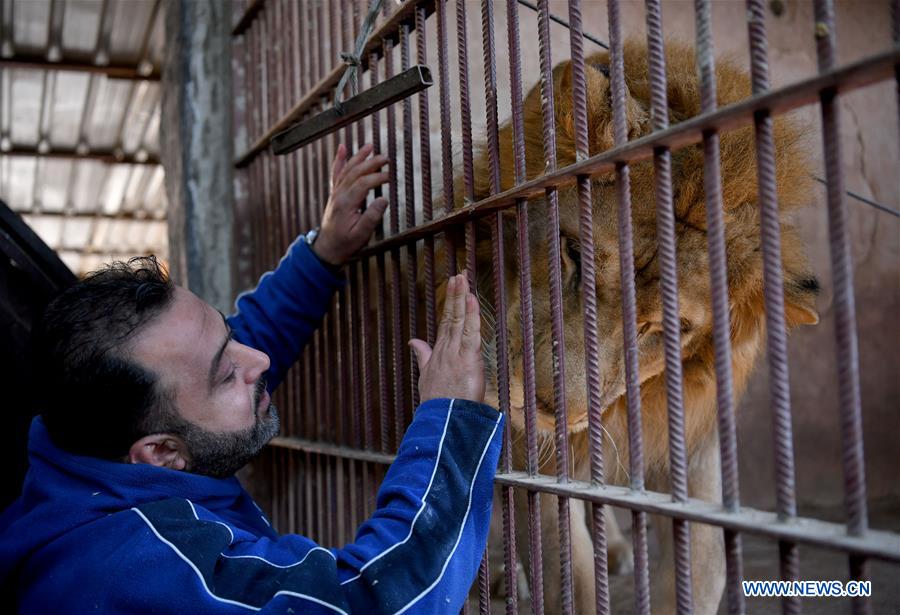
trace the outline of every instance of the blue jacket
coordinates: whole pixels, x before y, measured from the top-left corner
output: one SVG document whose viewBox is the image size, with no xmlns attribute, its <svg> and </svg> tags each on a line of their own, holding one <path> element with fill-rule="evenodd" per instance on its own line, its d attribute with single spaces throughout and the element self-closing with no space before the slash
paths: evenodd
<svg viewBox="0 0 900 615">
<path fill-rule="evenodd" d="M 420 405 L 378 492 L 376 513 L 360 527 L 353 543 L 340 548 L 323 548 L 305 536 L 276 534 L 260 509 L 235 478 L 218 479 L 142 464 L 134 465 L 69 454 L 53 445 L 40 418 L 34 419 L 29 436 L 29 469 L 21 497 L 0 516 L 0 582 L 18 592 L 18 607 L 22 613 L 248 613 L 457 613 L 463 604 L 485 548 L 491 511 L 492 483 L 500 451 L 503 417 L 491 407 L 463 400 L 437 399 Z M 276 386 L 318 324 L 340 280 L 323 268 L 305 243 L 296 242 L 274 273 L 264 276 L 256 290 L 238 298 L 238 313 L 230 319 L 236 338 L 268 353 L 271 358 L 270 389 Z"/>
</svg>

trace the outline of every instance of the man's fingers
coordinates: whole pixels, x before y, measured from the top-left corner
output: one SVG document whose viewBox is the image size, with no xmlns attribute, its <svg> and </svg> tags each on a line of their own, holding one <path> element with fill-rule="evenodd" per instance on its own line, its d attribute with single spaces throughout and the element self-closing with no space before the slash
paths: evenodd
<svg viewBox="0 0 900 615">
<path fill-rule="evenodd" d="M 461 340 L 466 312 L 466 298 L 468 294 L 468 287 L 467 274 L 464 272 L 458 275 L 458 283 L 453 300 L 451 318 L 451 338 L 454 343 L 458 345 Z"/>
<path fill-rule="evenodd" d="M 354 182 L 367 175 L 375 173 L 379 169 L 387 164 L 388 160 L 387 156 L 382 155 L 378 155 L 357 164 L 353 168 L 348 167 L 342 181 L 347 186 L 352 186 Z"/>
<path fill-rule="evenodd" d="M 449 329 L 453 314 L 453 304 L 457 291 L 456 291 L 459 276 L 450 277 L 446 285 L 444 305 L 444 311 L 441 322 L 441 325 Z"/>
<path fill-rule="evenodd" d="M 468 294 L 465 300 L 465 320 L 462 333 L 461 346 L 462 350 L 467 353 L 472 352 L 480 352 L 482 341 L 480 329 L 480 308 L 477 298 L 472 294 Z"/>
<path fill-rule="evenodd" d="M 389 173 L 384 172 L 374 173 L 362 176 L 356 179 L 352 185 L 351 189 L 347 194 L 349 201 L 355 204 L 361 203 L 371 189 L 381 186 L 389 180 Z"/>
<path fill-rule="evenodd" d="M 415 338 L 410 340 L 408 344 L 412 349 L 416 356 L 418 366 L 420 373 L 425 367 L 431 358 L 432 352 L 431 347 L 424 341 Z"/>
<path fill-rule="evenodd" d="M 371 143 L 367 143 L 360 148 L 347 162 L 345 169 L 345 171 L 349 171 L 366 158 L 373 150 L 373 146 Z"/>
<path fill-rule="evenodd" d="M 363 223 L 362 232 L 368 238 L 381 220 L 388 205 L 388 200 L 384 197 L 378 197 L 368 204 L 368 205 L 361 215 L 361 219 Z"/>
<path fill-rule="evenodd" d="M 343 171 L 346 166 L 347 151 L 344 144 L 340 144 L 336 153 L 332 168 L 331 181 L 331 188 L 333 189 L 337 184 Z"/>
</svg>

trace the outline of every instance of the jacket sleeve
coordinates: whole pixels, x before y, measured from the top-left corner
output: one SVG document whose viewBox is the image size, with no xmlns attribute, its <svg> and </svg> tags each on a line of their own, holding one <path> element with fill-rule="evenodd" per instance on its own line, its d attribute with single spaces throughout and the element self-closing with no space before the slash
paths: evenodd
<svg viewBox="0 0 900 615">
<path fill-rule="evenodd" d="M 184 499 L 156 502 L 134 509 L 158 541 L 157 551 L 174 551 L 183 563 L 166 556 L 167 584 L 178 583 L 183 607 L 195 601 L 200 611 L 215 605 L 218 612 L 240 612 L 244 608 L 269 613 L 299 612 L 310 613 L 458 613 L 464 604 L 486 546 L 492 506 L 492 484 L 502 444 L 502 414 L 487 406 L 463 400 L 437 399 L 420 405 L 379 490 L 375 514 L 360 527 L 353 543 L 340 548 L 325 549 L 304 536 L 290 535 L 264 537 L 242 530 Z M 181 506 L 181 514 L 161 510 L 165 507 Z M 193 599 L 184 592 L 187 587 L 195 587 Z"/>
<path fill-rule="evenodd" d="M 238 341 L 264 352 L 270 357 L 271 365 L 267 374 L 268 390 L 272 391 L 280 384 L 289 368 L 294 364 L 328 309 L 333 293 L 344 284 L 344 280 L 327 269 L 315 255 L 302 236 L 293 243 L 274 271 L 268 272 L 261 277 L 255 289 L 243 293 L 236 299 L 236 312 L 227 319 Z"/>
</svg>

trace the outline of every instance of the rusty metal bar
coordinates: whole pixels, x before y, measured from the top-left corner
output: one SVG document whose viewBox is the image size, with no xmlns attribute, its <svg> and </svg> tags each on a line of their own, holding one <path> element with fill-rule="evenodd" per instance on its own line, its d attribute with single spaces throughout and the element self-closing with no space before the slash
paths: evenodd
<svg viewBox="0 0 900 615">
<path fill-rule="evenodd" d="M 390 447 L 389 434 L 390 416 L 391 408 L 388 387 L 389 383 L 386 353 L 387 340 L 386 323 L 387 318 L 386 297 L 386 278 L 384 253 L 376 254 L 376 283 L 377 361 L 380 402 L 380 444 L 382 452 L 387 452 Z M 372 138 L 375 154 L 381 154 L 380 112 L 371 115 L 372 127 Z M 374 86 L 378 80 L 378 59 L 373 52 L 370 56 L 370 85 Z M 383 225 L 378 225 L 375 233 L 376 241 L 384 237 Z M 368 271 L 364 266 L 364 280 L 368 275 Z M 388 204 L 392 209 L 397 202 L 393 202 Z M 396 185 L 396 179 L 392 178 L 391 185 Z M 375 192 L 379 196 L 381 191 L 380 186 Z M 391 169 L 395 169 L 395 165 L 391 162 Z M 366 288 L 370 288 L 366 279 Z"/>
<path fill-rule="evenodd" d="M 403 382 L 403 353 L 401 299 L 402 289 L 400 245 L 390 250 L 391 280 L 390 288 L 391 340 L 391 387 L 393 395 L 394 446 L 398 446 L 405 426 L 404 414 L 405 410 L 405 390 Z M 397 136 L 395 106 L 387 106 L 386 111 L 387 139 L 389 166 L 390 234 L 395 235 L 400 232 L 399 217 L 399 202 Z M 383 55 L 385 70 L 385 76 L 388 80 L 394 75 L 393 40 L 387 37 L 384 41 Z M 400 25 L 399 39 L 409 38 L 402 33 L 408 31 L 409 25 L 404 23 Z"/>
<path fill-rule="evenodd" d="M 685 439 L 679 300 L 674 207 L 673 203 L 670 149 L 665 146 L 654 149 L 654 193 L 656 204 L 656 222 L 660 286 L 663 308 L 663 322 L 669 446 L 669 478 L 673 501 L 680 502 L 687 500 L 687 455 Z M 648 21 L 648 58 L 651 95 L 651 122 L 654 133 L 664 131 L 669 126 L 665 61 L 661 31 L 655 28 L 655 22 Z M 691 571 L 690 527 L 682 520 L 673 518 L 673 533 L 675 553 L 675 585 L 678 612 L 689 612 L 693 610 Z"/>
<path fill-rule="evenodd" d="M 427 90 L 422 90 L 418 95 L 420 150 L 420 189 L 422 197 L 422 212 L 424 221 L 430 221 L 433 217 L 429 114 Z M 427 237 L 424 242 L 423 250 L 424 268 L 426 341 L 433 346 L 436 335 L 436 301 L 435 286 L 434 237 Z M 416 15 L 417 64 L 427 64 L 427 51 L 425 31 L 425 22 L 427 15 L 425 9 L 418 9 Z M 418 380 L 417 361 L 412 357 L 411 362 L 414 375 L 414 394 L 413 407 L 417 406 L 418 398 L 416 397 L 418 389 L 416 384 Z M 443 8 L 443 0 L 437 4 Z M 440 100 L 443 102 L 443 93 Z"/>
<path fill-rule="evenodd" d="M 303 146 L 353 123 L 374 112 L 378 111 L 407 98 L 433 84 L 430 70 L 427 66 L 417 65 L 343 102 L 339 108 L 331 107 L 312 117 L 273 136 L 271 142 L 273 152 L 278 155 L 289 153 Z"/>
<path fill-rule="evenodd" d="M 780 231 L 776 184 L 773 121 L 769 113 L 761 112 L 755 118 L 756 152 L 760 207 L 761 241 L 765 284 L 767 346 L 769 363 L 770 403 L 773 413 L 773 436 L 776 459 L 776 508 L 780 519 L 788 521 L 796 517 L 795 478 L 786 327 L 784 317 L 783 276 L 781 260 Z M 767 49 L 767 39 L 765 29 L 765 4 L 759 0 L 749 0 L 748 5 L 748 24 L 751 49 L 751 73 L 754 93 L 761 93 L 769 88 Z M 795 581 L 799 576 L 799 555 L 795 544 L 781 543 L 779 547 L 782 579 Z M 782 603 L 784 612 L 799 612 L 799 599 L 785 597 Z M 734 594 L 742 599 L 743 595 L 736 586 L 738 582 L 728 578 L 729 600 Z M 723 479 L 726 465 L 723 455 Z M 723 481 L 723 494 L 727 494 Z"/>
<path fill-rule="evenodd" d="M 501 412 L 508 413 L 510 407 L 505 275 L 503 269 L 505 263 L 502 212 L 497 211 L 491 221 L 493 299 L 495 308 L 486 322 L 492 322 L 497 363 L 495 370 L 498 401 Z M 497 116 L 495 54 L 493 34 L 492 9 L 487 2 L 482 14 L 483 51 L 486 80 L 486 98 L 488 117 L 488 155 L 491 177 L 491 192 L 500 192 L 499 143 L 499 128 Z M 501 491 L 507 613 L 517 613 L 518 594 L 516 573 L 517 567 L 514 505 L 514 494 L 512 488 L 504 487 Z M 463 121 L 463 144 L 464 170 L 465 198 L 474 202 L 474 185 L 471 136 L 471 114 L 468 96 L 468 66 L 465 41 L 466 31 L 464 25 L 458 29 L 461 54 L 460 61 L 460 77 Z M 479 573 L 479 598 L 482 613 L 490 613 L 490 577 L 487 549 Z M 475 234 L 474 221 L 466 223 L 466 256 L 468 273 L 471 280 L 477 280 L 475 264 Z M 504 435 L 503 466 L 506 471 L 512 471 L 511 426 L 507 423 Z M 481 296 L 476 282 L 471 286 Z"/>
<path fill-rule="evenodd" d="M 535 476 L 539 470 L 537 459 L 537 409 L 535 375 L 533 308 L 531 288 L 531 256 L 529 250 L 528 204 L 526 198 L 518 198 L 516 202 L 516 234 L 519 269 L 519 286 L 521 306 L 522 346 L 523 363 L 522 369 L 526 454 L 526 467 L 529 476 Z M 521 79 L 521 62 L 517 4 L 515 0 L 507 0 L 507 18 L 510 71 L 510 83 L 512 114 L 512 142 L 516 184 L 521 185 L 527 181 L 525 153 L 523 98 Z M 532 596 L 532 613 L 543 613 L 543 578 L 540 497 L 538 493 L 527 491 L 529 547 L 529 582 Z"/>
<path fill-rule="evenodd" d="M 605 484 L 603 449 L 601 376 L 599 366 L 599 349 L 597 335 L 597 309 L 593 228 L 593 206 L 590 177 L 580 175 L 576 180 L 578 188 L 579 218 L 579 240 L 582 272 L 581 276 L 582 296 L 584 304 L 584 352 L 587 389 L 591 482 L 597 484 Z M 573 98 L 572 102 L 574 135 L 577 161 L 590 157 L 587 110 L 587 96 L 584 55 L 584 38 L 580 0 L 571 0 L 569 4 L 570 42 Z M 607 541 L 603 506 L 592 506 L 592 518 L 594 557 L 595 609 L 597 613 L 610 613 Z"/>
<path fill-rule="evenodd" d="M 405 212 L 405 225 L 407 229 L 415 227 L 416 223 L 413 153 L 413 121 L 412 98 L 407 96 L 402 102 L 403 132 L 404 186 Z M 416 311 L 418 306 L 417 275 L 418 269 L 417 265 L 416 244 L 412 243 L 406 246 L 407 320 L 408 339 L 415 337 L 417 333 L 417 322 Z M 415 355 L 411 348 L 407 348 L 405 360 L 409 363 L 409 392 L 411 403 L 410 411 L 418 406 L 418 367 Z M 401 37 L 401 70 L 408 70 L 410 65 L 410 53 L 409 28 L 404 25 Z M 423 30 L 417 30 L 417 48 L 420 39 L 423 39 L 424 20 L 421 25 Z M 398 349 L 403 348 L 403 341 L 399 335 L 395 337 Z M 404 428 L 407 420 L 406 412 L 406 407 L 401 414 Z M 400 311 L 399 304 L 395 310 Z M 424 49 L 424 39 L 421 45 Z"/>
<path fill-rule="evenodd" d="M 834 290 L 833 299 L 837 356 L 840 422 L 845 500 L 847 515 L 847 533 L 854 536 L 864 536 L 868 530 L 868 524 L 861 410 L 858 345 L 852 262 L 848 234 L 844 196 L 839 109 L 836 90 L 822 90 L 821 95 L 821 106 L 830 250 Z M 833 69 L 836 63 L 836 29 L 833 4 L 830 0 L 815 0 L 814 7 L 818 66 L 821 73 Z M 850 557 L 850 571 L 853 578 L 860 580 L 869 578 L 865 558 Z M 871 601 L 854 597 L 852 601 L 854 613 L 871 613 Z"/>
<path fill-rule="evenodd" d="M 739 508 L 739 487 L 732 366 L 731 327 L 730 323 L 724 217 L 723 213 L 719 139 L 719 133 L 710 129 L 703 136 L 704 183 L 707 235 L 708 262 L 712 303 L 714 359 L 716 379 L 718 428 L 721 463 L 723 505 L 729 512 Z M 700 82 L 701 114 L 716 110 L 716 79 L 713 46 L 711 8 L 709 0 L 695 0 L 696 53 Z M 741 539 L 738 534 L 725 529 L 723 537 L 725 546 L 727 598 L 729 613 L 739 614 L 745 611 L 744 597 L 740 585 L 743 578 Z"/>
<path fill-rule="evenodd" d="M 556 475 L 561 484 L 569 481 L 568 413 L 566 396 L 565 345 L 562 308 L 561 257 L 558 190 L 551 187 L 546 190 L 548 256 L 550 273 L 549 286 L 550 294 L 552 349 L 554 392 Z M 555 111 L 550 40 L 548 0 L 538 0 L 538 31 L 541 74 L 541 101 L 543 142 L 546 171 L 553 172 L 557 166 Z M 574 609 L 572 571 L 571 528 L 568 498 L 558 497 L 558 517 L 561 600 L 562 612 L 572 614 Z"/>
<path fill-rule="evenodd" d="M 457 46 L 460 98 L 460 110 L 462 153 L 462 183 L 463 195 L 455 195 L 457 199 L 462 196 L 462 203 L 474 202 L 474 173 L 471 104 L 469 89 L 468 46 L 465 7 L 457 3 Z M 476 239 L 474 222 L 467 221 L 464 226 L 464 262 L 470 288 L 476 289 L 477 285 Z M 497 128 L 496 105 L 492 98 L 493 86 L 487 83 L 493 78 L 489 67 L 485 64 L 485 97 L 487 112 L 489 116 L 488 127 L 489 150 L 492 137 L 496 141 Z M 485 11 L 491 9 L 482 1 L 482 26 L 483 48 L 485 43 Z M 446 235 L 457 235 L 459 229 L 453 229 Z M 454 271 L 457 264 L 456 253 L 454 252 Z M 485 62 L 490 52 L 484 50 Z"/>
<path fill-rule="evenodd" d="M 708 115 L 693 117 L 668 128 L 594 155 L 587 159 L 521 183 L 510 189 L 454 211 L 438 220 L 420 225 L 414 229 L 372 244 L 357 254 L 360 258 L 440 232 L 449 227 L 462 224 L 466 219 L 473 218 L 513 205 L 520 199 L 527 199 L 541 194 L 549 187 L 561 188 L 574 184 L 577 175 L 595 176 L 614 172 L 616 163 L 634 163 L 652 158 L 654 148 L 663 147 L 674 150 L 701 142 L 704 130 L 716 129 L 722 132 L 750 125 L 756 112 L 767 109 L 773 114 L 780 114 L 817 101 L 821 90 L 845 93 L 893 76 L 893 66 L 900 62 L 900 48 L 881 53 L 782 88 L 723 107 Z"/>
<path fill-rule="evenodd" d="M 487 143 L 488 163 L 491 179 L 491 193 L 501 192 L 500 175 L 499 126 L 496 93 L 496 75 L 493 16 L 493 3 L 488 1 L 482 3 L 481 17 L 482 35 L 482 53 L 485 78 L 485 98 L 487 117 Z M 474 202 L 474 173 L 472 143 L 471 112 L 468 97 L 462 104 L 463 148 L 463 170 L 466 201 Z M 470 286 L 477 293 L 476 231 L 474 221 L 467 221 L 465 226 L 466 270 Z M 482 614 L 490 611 L 490 576 L 488 556 L 489 549 L 485 549 L 479 573 L 479 600 Z M 502 251 L 502 238 L 501 234 L 502 212 L 496 212 L 491 225 L 492 243 L 494 247 L 492 254 L 492 271 L 495 282 L 503 277 L 502 262 L 497 259 L 497 245 Z M 464 45 L 461 45 L 460 64 L 460 81 L 468 88 L 468 68 Z M 463 43 L 466 32 L 464 28 L 459 30 Z M 500 330 L 505 328 L 505 322 L 499 325 Z M 506 540 L 511 532 L 506 531 Z"/>
<path fill-rule="evenodd" d="M 452 157 L 452 149 L 449 92 L 449 75 L 447 41 L 446 6 L 446 0 L 439 0 L 436 4 L 438 40 L 438 53 L 440 88 L 440 114 L 442 162 L 441 160 L 443 196 L 445 214 L 449 214 L 454 209 L 454 195 Z M 447 275 L 451 276 L 456 274 L 456 264 L 457 254 L 454 239 L 451 232 L 444 235 L 444 243 L 447 253 Z M 456 10 L 457 14 L 457 31 L 460 27 L 460 10 L 465 11 L 464 0 L 457 0 Z M 464 18 L 462 22 L 464 28 Z"/>
</svg>

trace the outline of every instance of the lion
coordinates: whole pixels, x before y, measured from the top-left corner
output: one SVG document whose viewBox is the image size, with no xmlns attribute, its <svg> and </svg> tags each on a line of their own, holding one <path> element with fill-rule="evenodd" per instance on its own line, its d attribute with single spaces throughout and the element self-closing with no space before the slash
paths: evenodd
<svg viewBox="0 0 900 615">
<path fill-rule="evenodd" d="M 721 481 L 716 415 L 717 410 L 706 228 L 702 144 L 672 151 L 673 204 L 675 213 L 689 497 L 721 502 Z M 724 210 L 734 389 L 737 402 L 765 346 L 765 319 L 756 160 L 752 126 L 721 134 L 721 190 Z M 653 165 L 648 161 L 630 165 L 639 363 L 646 487 L 658 491 L 669 491 L 668 425 Z M 613 174 L 592 178 L 598 332 L 606 481 L 627 486 L 628 441 L 617 223 L 617 194 Z M 477 293 L 481 301 L 488 382 L 487 402 L 499 407 L 495 367 L 494 326 L 505 326 L 509 340 L 510 412 L 515 469 L 525 469 L 523 346 L 514 209 L 504 210 L 506 322 L 494 322 L 490 221 L 483 217 L 476 228 Z M 560 232 L 566 381 L 571 466 L 575 479 L 590 480 L 579 216 L 576 187 L 559 189 Z M 819 322 L 815 305 L 818 283 L 809 270 L 801 243 L 787 216 L 810 200 L 809 164 L 801 144 L 803 131 L 787 117 L 774 121 L 777 190 L 781 223 L 785 317 L 788 328 Z M 541 473 L 554 474 L 554 397 L 546 199 L 534 197 L 528 205 L 533 302 L 537 421 L 541 446 Z M 698 613 L 716 613 L 726 579 L 722 529 L 695 523 L 691 527 L 693 600 Z M 614 147 L 608 52 L 586 58 L 588 125 L 591 156 Z M 669 116 L 673 124 L 701 113 L 693 47 L 669 42 L 666 47 Z M 650 134 L 650 90 L 646 47 L 632 40 L 624 48 L 628 139 Z M 584 505 L 570 504 L 575 613 L 592 612 L 595 606 L 593 552 Z M 545 610 L 551 614 L 560 610 L 558 509 L 555 496 L 541 495 Z M 558 168 L 576 162 L 570 61 L 553 68 Z M 674 563 L 670 518 L 653 522 L 660 536 L 661 570 L 651 577 L 653 612 L 675 612 Z M 543 175 L 545 168 L 539 83 L 530 90 L 524 101 L 525 156 L 528 180 Z M 715 67 L 720 107 L 751 96 L 750 76 L 731 61 L 719 61 Z M 631 550 L 606 506 L 610 571 L 629 569 Z M 500 126 L 501 190 L 513 188 L 515 180 L 511 122 Z M 488 152 L 482 147 L 475 159 L 475 199 L 492 194 Z M 516 496 L 517 541 L 521 562 L 528 562 L 527 511 L 524 493 Z M 500 545 L 499 501 L 496 497 L 491 545 Z M 503 560 L 492 562 L 492 570 L 499 576 Z M 462 194 L 462 177 L 456 175 L 457 195 Z M 464 267 L 464 252 L 459 250 L 459 268 Z M 458 196 L 453 207 L 463 206 Z"/>
</svg>

